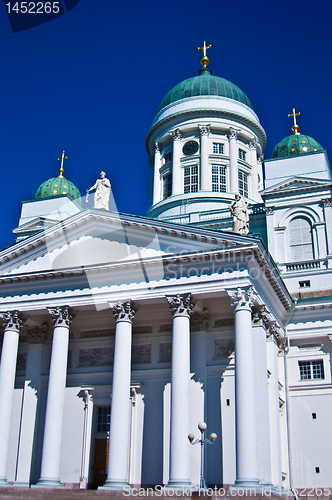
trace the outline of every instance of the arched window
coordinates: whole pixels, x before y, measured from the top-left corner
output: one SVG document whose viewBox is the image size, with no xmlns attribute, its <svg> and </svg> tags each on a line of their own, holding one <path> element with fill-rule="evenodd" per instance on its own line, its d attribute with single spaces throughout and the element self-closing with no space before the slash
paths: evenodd
<svg viewBox="0 0 332 500">
<path fill-rule="evenodd" d="M 310 223 L 306 218 L 302 217 L 296 217 L 290 221 L 289 226 L 289 238 L 291 254 L 291 261 L 295 262 L 299 261 L 314 260 L 312 234 L 312 227 Z"/>
</svg>

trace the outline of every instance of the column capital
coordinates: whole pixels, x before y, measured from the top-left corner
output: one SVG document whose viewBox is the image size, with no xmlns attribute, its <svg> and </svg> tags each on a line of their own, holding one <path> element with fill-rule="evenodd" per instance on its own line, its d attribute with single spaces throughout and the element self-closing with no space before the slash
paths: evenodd
<svg viewBox="0 0 332 500">
<path fill-rule="evenodd" d="M 160 152 L 160 143 L 159 145 L 158 141 L 155 141 L 154 145 L 154 149 L 155 153 Z"/>
<path fill-rule="evenodd" d="M 237 312 L 239 310 L 251 310 L 253 302 L 253 287 L 251 286 L 241 288 L 239 287 L 235 290 L 231 291 L 227 291 L 227 292 L 231 299 L 234 308 L 234 312 Z"/>
<path fill-rule="evenodd" d="M 195 313 L 191 314 L 190 321 L 190 329 L 195 332 L 198 331 L 205 331 L 208 327 L 208 315 L 206 311 L 206 313 L 199 314 L 201 313 Z"/>
<path fill-rule="evenodd" d="M 264 304 L 260 305 L 257 305 L 253 307 L 252 314 L 252 323 L 254 327 L 262 326 L 266 328 L 267 324 L 267 316 L 269 312 Z"/>
<path fill-rule="evenodd" d="M 115 318 L 116 323 L 121 322 L 119 321 L 126 322 L 132 322 L 134 318 L 138 308 L 134 308 L 133 303 L 131 300 L 127 300 L 129 301 L 122 302 L 120 301 L 112 307 L 112 311 Z"/>
<path fill-rule="evenodd" d="M 249 149 L 252 150 L 257 148 L 258 142 L 257 138 L 253 138 L 249 143 Z"/>
<path fill-rule="evenodd" d="M 332 205 L 332 198 L 328 198 L 326 199 L 322 199 L 321 202 L 324 208 L 325 207 L 331 207 Z"/>
<path fill-rule="evenodd" d="M 239 130 L 235 129 L 231 127 L 230 127 L 228 132 L 228 136 L 229 140 L 233 139 L 237 139 L 239 132 Z"/>
<path fill-rule="evenodd" d="M 273 215 L 274 213 L 275 206 L 271 206 L 269 207 L 265 207 L 266 215 Z"/>
<path fill-rule="evenodd" d="M 183 139 L 182 138 L 182 135 L 180 130 L 178 127 L 176 130 L 169 132 L 169 135 L 171 135 L 174 141 L 179 140 Z"/>
<path fill-rule="evenodd" d="M 0 317 L 2 320 L 4 324 L 5 328 L 5 330 L 15 330 L 19 332 L 24 322 L 24 320 L 23 320 L 20 312 L 16 310 L 12 311 L 8 311 L 3 313 L 0 313 Z"/>
<path fill-rule="evenodd" d="M 210 124 L 206 125 L 200 125 L 200 124 L 198 125 L 199 131 L 201 136 L 206 135 L 207 137 L 210 133 L 210 126 L 211 126 Z"/>
<path fill-rule="evenodd" d="M 47 308 L 48 311 L 51 316 L 52 320 L 54 324 L 54 327 L 65 327 L 69 328 L 72 320 L 74 316 L 71 312 L 69 306 L 59 306 L 55 308 Z"/>
<path fill-rule="evenodd" d="M 48 332 L 48 326 L 46 323 L 40 326 L 35 326 L 31 328 L 26 328 L 26 329 L 28 336 L 28 343 L 31 344 L 35 344 L 42 343 L 46 340 Z"/>
<path fill-rule="evenodd" d="M 180 316 L 190 317 L 191 312 L 193 308 L 192 297 L 190 293 L 188 294 L 184 294 L 182 295 L 178 294 L 175 296 L 168 296 L 166 297 L 170 307 L 173 317 Z"/>
</svg>

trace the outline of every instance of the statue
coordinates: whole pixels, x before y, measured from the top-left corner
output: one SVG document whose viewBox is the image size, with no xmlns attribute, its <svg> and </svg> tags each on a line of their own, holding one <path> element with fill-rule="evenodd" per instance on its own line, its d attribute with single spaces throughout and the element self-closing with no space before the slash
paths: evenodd
<svg viewBox="0 0 332 500">
<path fill-rule="evenodd" d="M 110 195 L 111 187 L 110 181 L 106 178 L 106 174 L 102 171 L 100 174 L 101 179 L 98 179 L 95 184 L 91 188 L 86 191 L 86 201 L 88 201 L 88 193 L 93 190 L 95 190 L 94 199 L 94 208 L 109 210 L 109 199 Z"/>
<path fill-rule="evenodd" d="M 233 215 L 233 232 L 239 234 L 248 234 L 249 230 L 249 217 L 246 203 L 241 197 L 238 193 L 235 196 L 235 201 L 229 206 L 230 210 Z"/>
</svg>

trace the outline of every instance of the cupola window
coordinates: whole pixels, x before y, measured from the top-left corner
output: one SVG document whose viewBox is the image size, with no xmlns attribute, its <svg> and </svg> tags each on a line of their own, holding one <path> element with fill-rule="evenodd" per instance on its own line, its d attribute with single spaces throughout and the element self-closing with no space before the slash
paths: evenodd
<svg viewBox="0 0 332 500">
<path fill-rule="evenodd" d="M 163 176 L 163 199 L 165 199 L 171 196 L 172 194 L 172 172 L 170 172 Z"/>
<path fill-rule="evenodd" d="M 312 232 L 312 228 L 310 222 L 306 218 L 302 217 L 296 217 L 290 221 L 289 226 L 289 241 L 290 245 L 291 257 L 292 262 L 311 260 L 315 257 L 313 255 Z"/>
<path fill-rule="evenodd" d="M 198 166 L 189 166 L 184 168 L 184 192 L 185 194 L 194 192 L 198 192 Z"/>
<path fill-rule="evenodd" d="M 222 143 L 213 143 L 213 153 L 216 154 L 224 154 L 224 144 Z"/>
<path fill-rule="evenodd" d="M 165 152 L 164 158 L 164 162 L 167 163 L 171 161 L 171 152 L 167 152 L 166 154 Z"/>
<path fill-rule="evenodd" d="M 226 192 L 226 167 L 221 165 L 212 165 L 212 191 L 215 192 Z"/>
<path fill-rule="evenodd" d="M 241 196 L 248 197 L 248 174 L 240 170 L 238 172 L 238 179 L 239 193 Z"/>
<path fill-rule="evenodd" d="M 240 149 L 239 149 L 238 153 L 239 155 L 239 159 L 245 161 L 246 161 L 246 152 L 244 150 Z"/>
</svg>

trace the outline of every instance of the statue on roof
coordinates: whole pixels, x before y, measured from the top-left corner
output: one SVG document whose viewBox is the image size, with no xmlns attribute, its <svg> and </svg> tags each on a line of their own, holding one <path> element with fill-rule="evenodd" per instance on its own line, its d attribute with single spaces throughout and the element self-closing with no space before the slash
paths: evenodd
<svg viewBox="0 0 332 500">
<path fill-rule="evenodd" d="M 101 209 L 109 210 L 109 199 L 110 195 L 111 187 L 110 181 L 106 178 L 106 174 L 102 171 L 100 174 L 101 179 L 97 179 L 96 183 L 91 188 L 86 191 L 86 202 L 88 199 L 88 192 L 95 190 L 94 199 L 94 208 Z"/>
<path fill-rule="evenodd" d="M 229 206 L 230 210 L 233 215 L 233 232 L 239 234 L 248 234 L 249 230 L 249 217 L 248 212 L 247 205 L 243 198 L 237 193 L 235 196 L 235 201 Z"/>
</svg>

